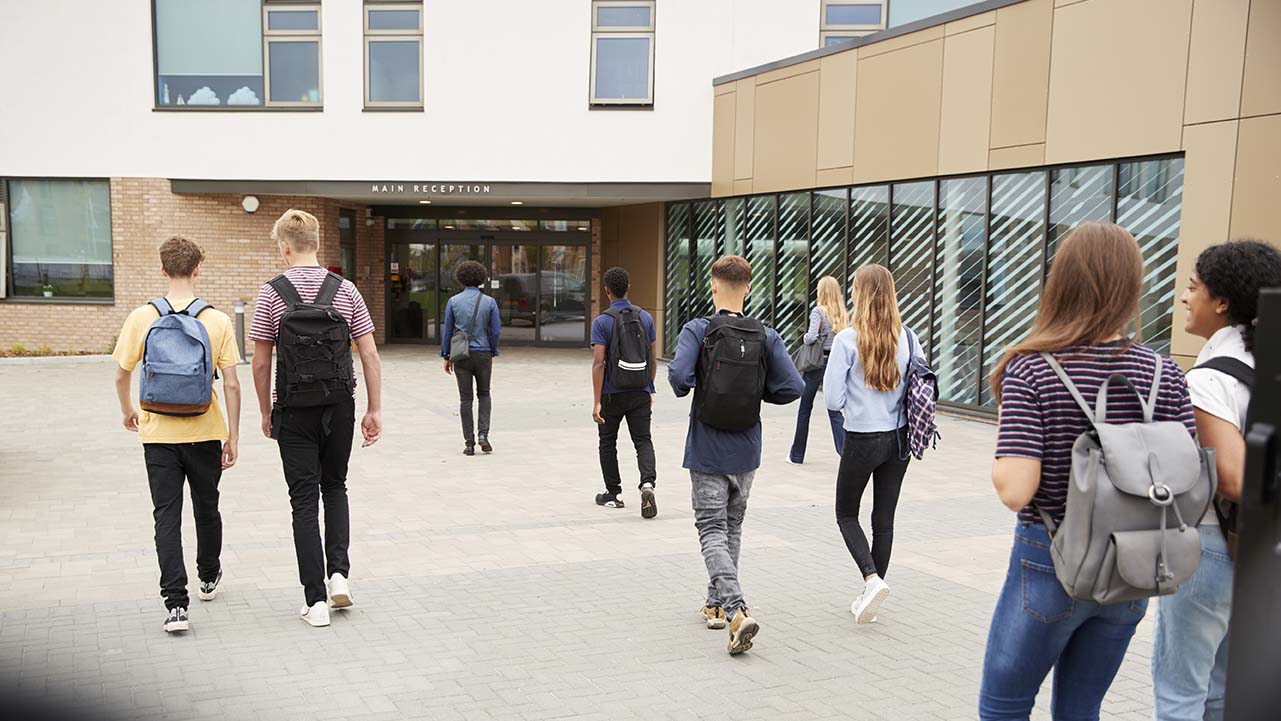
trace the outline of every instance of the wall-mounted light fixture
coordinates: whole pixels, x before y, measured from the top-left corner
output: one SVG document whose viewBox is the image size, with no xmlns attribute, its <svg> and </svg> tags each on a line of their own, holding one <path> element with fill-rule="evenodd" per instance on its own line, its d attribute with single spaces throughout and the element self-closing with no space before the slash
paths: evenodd
<svg viewBox="0 0 1281 721">
<path fill-rule="evenodd" d="M 259 200 L 256 196 L 248 195 L 242 199 L 242 207 L 246 213 L 251 214 L 255 213 L 260 206 Z"/>
</svg>

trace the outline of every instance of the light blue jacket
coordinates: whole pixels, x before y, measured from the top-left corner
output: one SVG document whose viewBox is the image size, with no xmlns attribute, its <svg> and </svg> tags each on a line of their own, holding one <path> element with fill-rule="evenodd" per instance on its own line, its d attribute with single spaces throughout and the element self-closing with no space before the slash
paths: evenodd
<svg viewBox="0 0 1281 721">
<path fill-rule="evenodd" d="M 865 433 L 894 431 L 907 423 L 902 411 L 903 396 L 902 377 L 906 372 L 909 355 L 908 333 L 916 340 L 916 357 L 925 360 L 920 344 L 914 333 L 904 327 L 900 334 L 897 356 L 900 375 L 899 385 L 892 391 L 878 391 L 866 387 L 864 368 L 858 357 L 856 332 L 850 327 L 835 336 L 824 377 L 825 402 L 829 410 L 842 412 L 844 430 L 851 432 Z"/>
</svg>

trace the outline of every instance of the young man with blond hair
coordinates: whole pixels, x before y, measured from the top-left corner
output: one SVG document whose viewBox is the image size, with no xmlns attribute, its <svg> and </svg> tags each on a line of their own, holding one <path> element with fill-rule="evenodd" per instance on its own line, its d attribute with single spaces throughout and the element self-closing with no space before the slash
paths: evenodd
<svg viewBox="0 0 1281 721">
<path fill-rule="evenodd" d="M 319 264 L 319 223 L 311 213 L 290 209 L 276 221 L 271 234 L 288 269 L 260 289 L 249 336 L 255 345 L 253 373 L 262 419 L 262 434 L 277 441 L 291 500 L 294 543 L 306 604 L 299 615 L 311 626 L 329 626 L 331 608 L 345 608 L 354 605 L 349 583 L 350 522 L 346 482 L 355 425 L 355 382 L 350 347 L 354 341 L 360 356 L 367 393 L 367 409 L 360 426 L 366 448 L 381 438 L 381 363 L 373 338 L 374 325 L 361 294 L 351 282 L 329 272 Z M 322 545 L 318 524 L 319 506 L 323 498 L 326 534 Z M 272 355 L 279 351 L 275 389 L 272 383 Z"/>
<path fill-rule="evenodd" d="M 751 266 L 744 258 L 730 255 L 720 258 L 711 267 L 710 289 L 717 314 L 688 322 L 679 334 L 675 355 L 669 366 L 669 381 L 678 398 L 694 392 L 683 464 L 691 474 L 693 510 L 709 580 L 702 616 L 709 629 L 729 628 L 728 652 L 732 655 L 748 651 L 761 626 L 750 614 L 737 577 L 742 528 L 753 480 L 761 459 L 760 403 L 786 404 L 800 398 L 805 386 L 777 332 L 744 315 L 744 301 L 750 289 Z"/>
<path fill-rule="evenodd" d="M 190 486 L 197 541 L 198 596 L 204 601 L 215 599 L 222 576 L 220 561 L 222 534 L 218 486 L 222 472 L 236 464 L 239 431 L 240 389 L 235 367 L 239 360 L 230 317 L 197 299 L 195 287 L 205 255 L 199 244 L 182 237 L 172 237 L 159 246 L 161 269 L 169 284 L 166 295 L 132 311 L 123 324 L 112 356 L 118 365 L 115 380 L 124 429 L 137 433 L 143 449 L 152 499 L 156 550 L 160 568 L 160 585 L 167 612 L 163 630 L 172 633 L 189 630 L 187 578 L 181 539 L 184 480 Z M 178 348 L 203 356 L 207 364 L 201 375 L 177 376 L 174 382 L 188 386 L 199 384 L 194 390 L 208 401 L 180 408 L 161 402 L 165 389 L 155 393 L 154 374 L 162 369 L 148 366 L 167 350 L 159 347 L 161 343 L 186 344 Z M 141 361 L 152 379 L 140 379 L 142 410 L 135 406 L 131 394 L 132 373 Z M 217 370 L 221 370 L 226 410 L 225 421 L 213 383 Z M 162 317 L 182 314 L 163 323 Z"/>
</svg>

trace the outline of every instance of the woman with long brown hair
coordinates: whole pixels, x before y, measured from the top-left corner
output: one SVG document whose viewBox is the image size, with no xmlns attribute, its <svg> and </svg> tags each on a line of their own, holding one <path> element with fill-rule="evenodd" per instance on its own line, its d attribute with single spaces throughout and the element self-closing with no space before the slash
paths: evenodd
<svg viewBox="0 0 1281 721">
<path fill-rule="evenodd" d="M 803 339 L 804 344 L 823 342 L 824 365 L 801 374 L 806 387 L 801 397 L 794 440 L 787 458 L 789 463 L 802 465 L 806 453 L 810 420 L 815 399 L 824 374 L 827 359 L 836 335 L 849 325 L 849 316 L 838 279 L 825 275 L 817 284 L 817 302 L 810 315 L 808 327 Z M 839 457 L 843 448 L 844 434 L 841 415 L 835 411 L 828 411 L 836 451 Z"/>
<path fill-rule="evenodd" d="M 1006 579 L 989 630 L 979 702 L 981 720 L 1029 719 L 1039 688 L 1051 669 L 1055 670 L 1052 713 L 1055 718 L 1098 718 L 1102 700 L 1121 664 L 1136 627 L 1146 613 L 1146 600 L 1107 605 L 1070 598 L 1055 576 L 1048 533 L 1041 512 L 1060 524 L 1065 512 L 1073 443 L 1091 424 L 1043 354 L 1053 357 L 1086 399 L 1093 399 L 1110 376 L 1120 373 L 1147 398 L 1159 362 L 1162 368 L 1154 415 L 1156 421 L 1179 421 L 1194 435 L 1195 423 L 1186 380 L 1177 364 L 1136 342 L 1140 296 L 1143 285 L 1143 260 L 1136 240 L 1119 225 L 1089 222 L 1073 230 L 1060 245 L 1047 280 L 1035 322 L 1027 338 L 1007 350 L 991 377 L 992 389 L 1000 407 L 997 445 L 991 478 L 1002 502 L 1018 516 Z M 1109 423 L 1142 422 L 1144 415 L 1136 394 L 1117 393 L 1107 399 Z"/>
<path fill-rule="evenodd" d="M 864 591 L 850 607 L 859 624 L 875 621 L 880 606 L 890 591 L 884 580 L 892 547 L 894 514 L 909 459 L 902 384 L 911 356 L 924 360 L 917 336 L 902 324 L 897 302 L 893 277 L 885 267 L 873 264 L 860 267 L 855 274 L 851 293 L 853 308 L 850 326 L 835 337 L 824 378 L 825 398 L 828 409 L 842 414 L 845 436 L 836 486 L 836 517 L 842 536 L 865 581 Z M 871 545 L 858 521 L 860 503 L 870 479 L 873 486 L 872 539 Z"/>
</svg>

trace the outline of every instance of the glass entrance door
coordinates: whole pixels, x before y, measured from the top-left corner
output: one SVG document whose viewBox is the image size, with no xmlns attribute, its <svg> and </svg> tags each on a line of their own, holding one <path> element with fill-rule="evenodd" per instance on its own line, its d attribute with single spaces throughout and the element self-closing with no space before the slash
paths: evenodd
<svg viewBox="0 0 1281 721">
<path fill-rule="evenodd" d="M 389 338 L 395 340 L 429 342 L 437 340 L 437 329 L 436 320 L 439 308 L 438 271 L 435 245 L 422 243 L 399 243 L 391 245 L 388 300 Z"/>
<path fill-rule="evenodd" d="M 490 271 L 491 285 L 490 292 L 498 302 L 503 339 L 528 342 L 537 340 L 538 310 L 538 275 L 537 246 L 496 244 L 491 249 L 492 265 Z"/>
<path fill-rule="evenodd" d="M 581 341 L 584 336 L 590 300 L 587 276 L 587 246 L 545 245 L 540 248 L 540 273 L 539 326 L 540 341 Z"/>
</svg>

